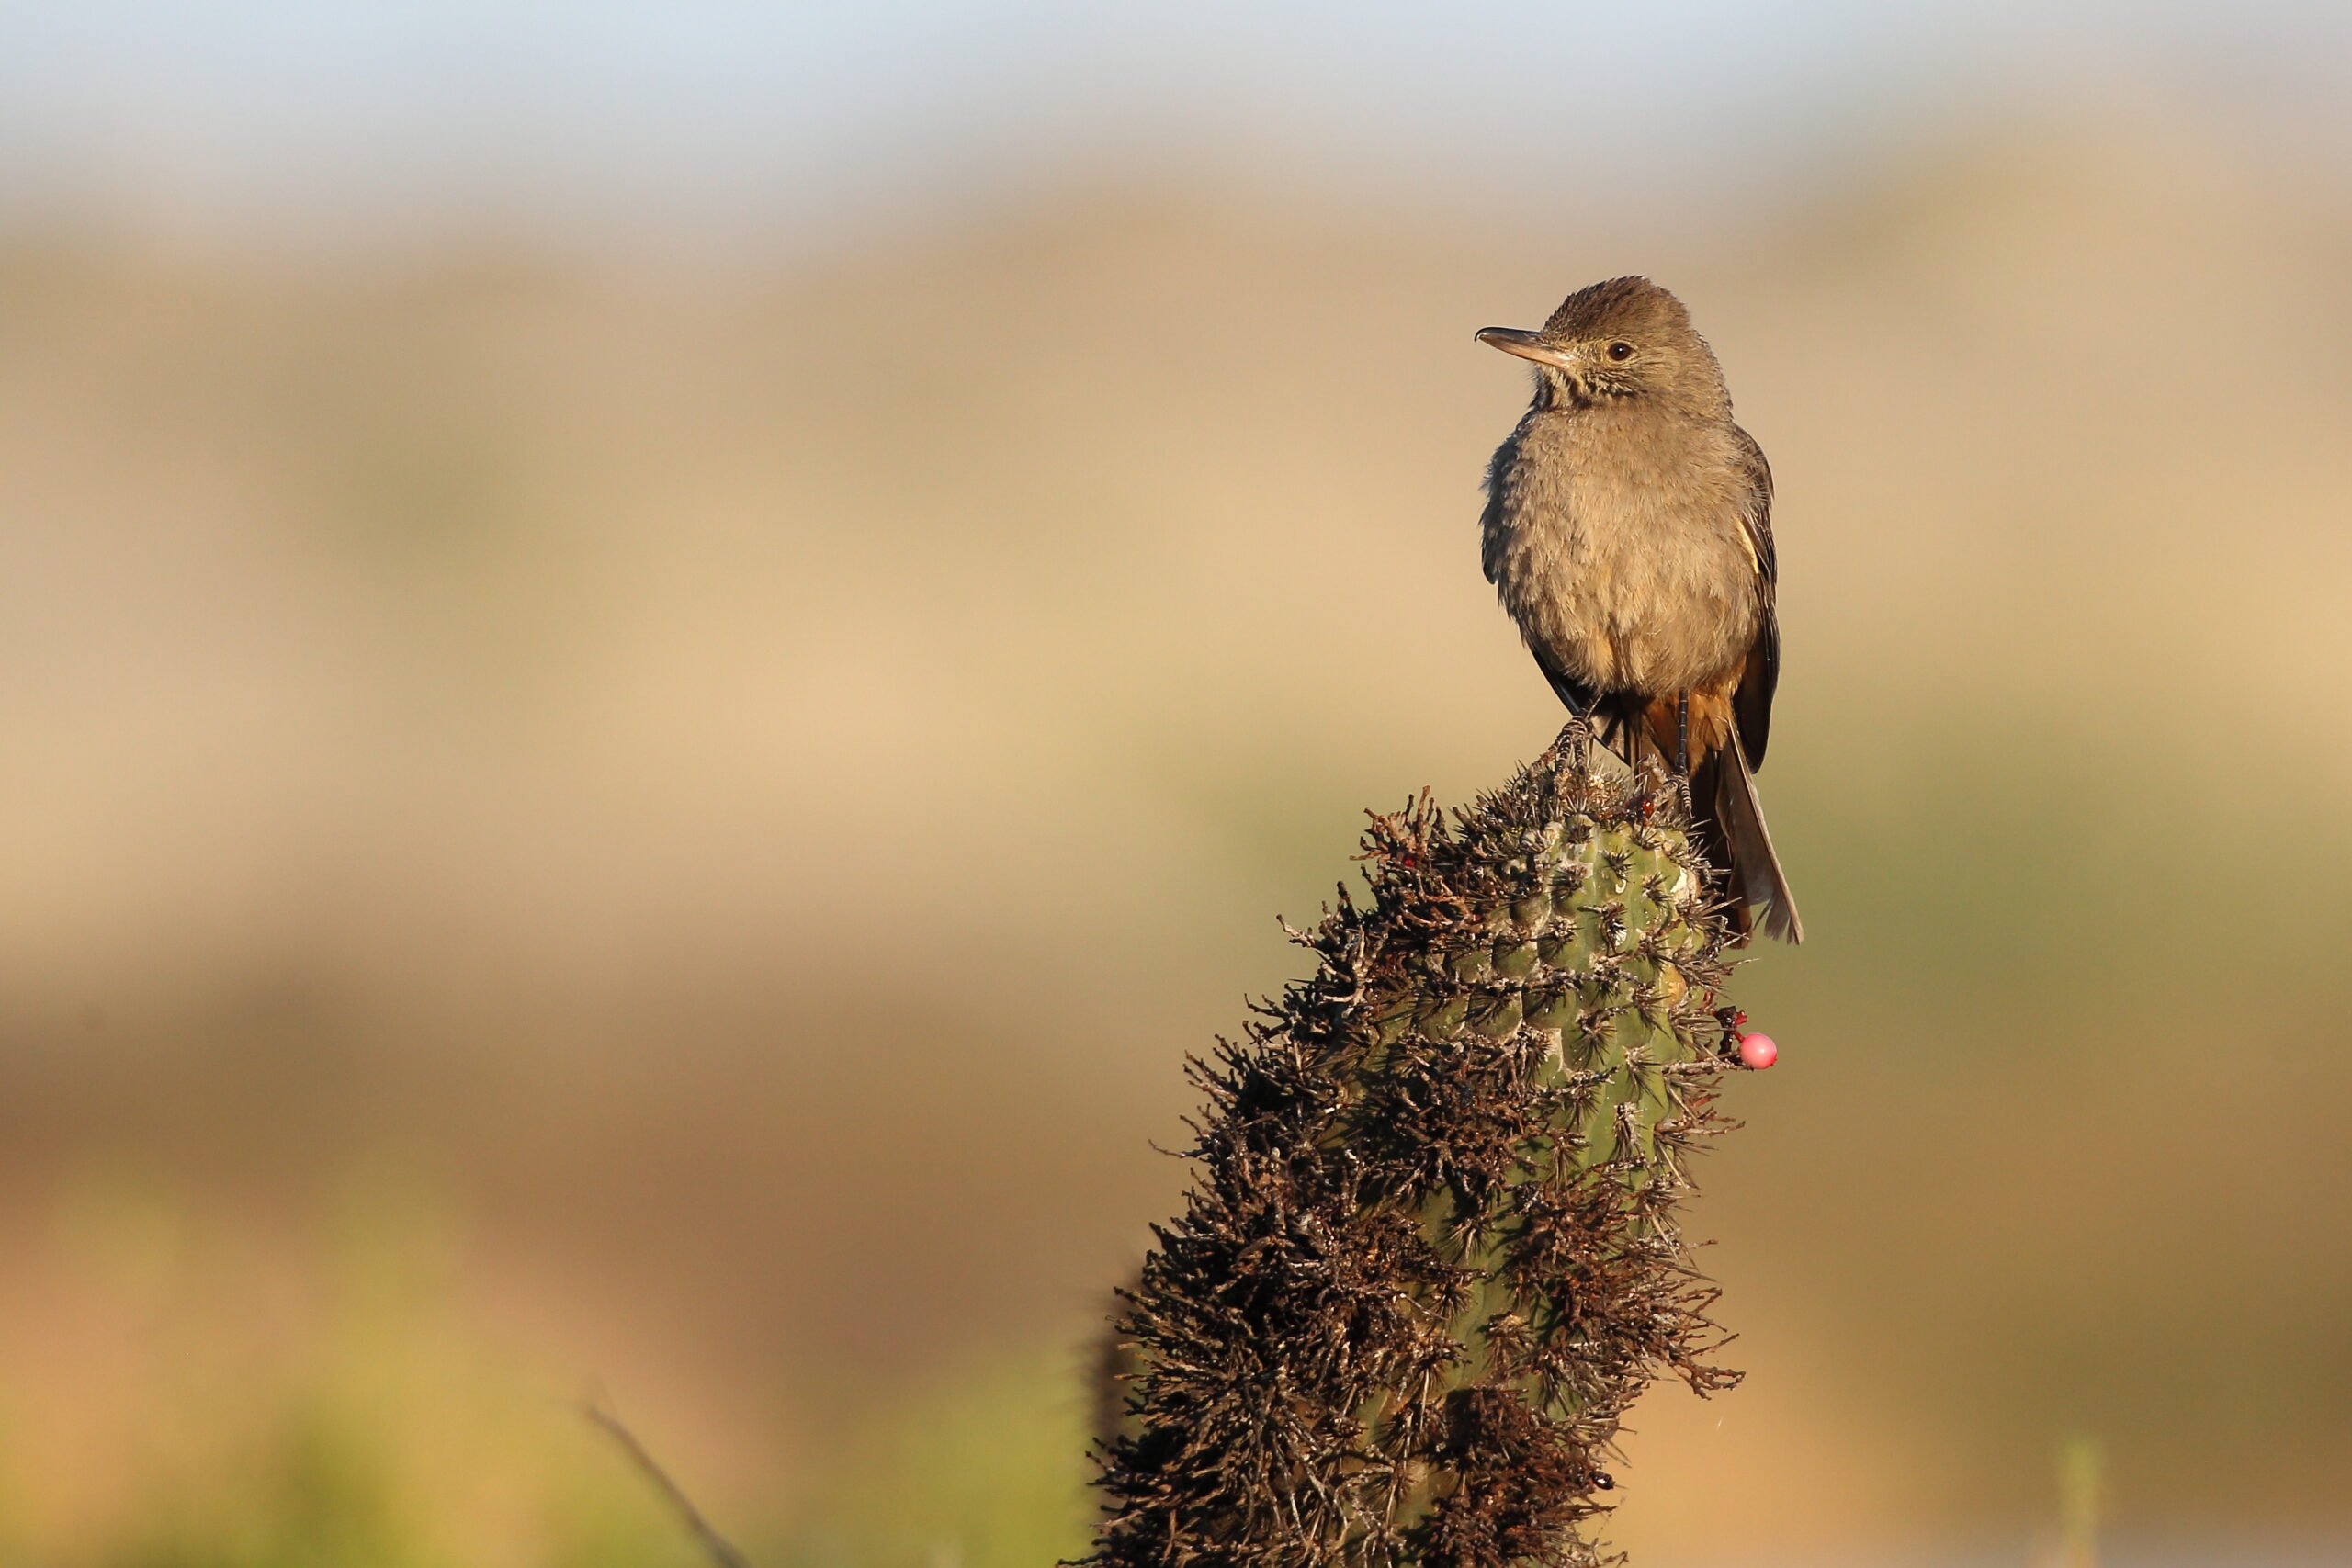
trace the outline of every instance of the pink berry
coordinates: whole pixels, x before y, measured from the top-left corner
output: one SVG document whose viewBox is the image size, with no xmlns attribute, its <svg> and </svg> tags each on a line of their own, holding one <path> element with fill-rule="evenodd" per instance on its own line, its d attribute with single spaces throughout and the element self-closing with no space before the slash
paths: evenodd
<svg viewBox="0 0 2352 1568">
<path fill-rule="evenodd" d="M 1758 1070 L 1769 1068 L 1777 1061 L 1778 1051 L 1776 1043 L 1770 1036 L 1760 1033 L 1747 1033 L 1741 1038 L 1738 1048 L 1740 1059 L 1747 1067 Z"/>
</svg>

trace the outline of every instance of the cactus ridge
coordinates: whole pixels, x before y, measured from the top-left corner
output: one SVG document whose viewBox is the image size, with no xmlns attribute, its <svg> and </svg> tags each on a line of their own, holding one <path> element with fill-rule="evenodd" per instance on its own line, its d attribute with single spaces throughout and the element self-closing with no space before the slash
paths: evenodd
<svg viewBox="0 0 2352 1568">
<path fill-rule="evenodd" d="M 1207 1109 L 1192 1125 L 1194 1179 L 1182 1216 L 1162 1227 L 1115 1324 L 1128 1379 L 1124 1417 L 1100 1448 L 1105 1511 L 1092 1568 L 1475 1568 L 1603 1562 L 1589 1536 L 1623 1412 L 1653 1378 L 1672 1374 L 1703 1394 L 1737 1382 L 1707 1359 L 1724 1340 L 1675 1220 L 1691 1152 L 1730 1124 L 1711 1107 L 1720 1074 L 1736 1063 L 1732 1010 L 1716 1006 L 1732 936 L 1674 793 L 1655 777 L 1611 783 L 1580 771 L 1566 736 L 1551 752 L 1450 819 L 1423 797 L 1372 823 L 1363 841 L 1368 903 L 1340 887 L 1337 907 L 1297 941 L 1318 956 L 1316 973 L 1254 1009 L 1244 1037 L 1187 1065 Z"/>
</svg>

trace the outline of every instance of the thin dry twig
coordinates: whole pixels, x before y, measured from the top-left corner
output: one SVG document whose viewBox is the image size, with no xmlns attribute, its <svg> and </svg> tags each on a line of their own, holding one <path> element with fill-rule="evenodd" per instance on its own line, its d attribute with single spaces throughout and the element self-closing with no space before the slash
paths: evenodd
<svg viewBox="0 0 2352 1568">
<path fill-rule="evenodd" d="M 605 1433 L 632 1464 L 666 1500 L 691 1535 L 718 1568 L 752 1568 L 751 1561 L 712 1526 L 673 1478 L 660 1464 L 626 1424 L 593 1399 L 582 1401 L 581 1411 L 587 1420 Z"/>
</svg>

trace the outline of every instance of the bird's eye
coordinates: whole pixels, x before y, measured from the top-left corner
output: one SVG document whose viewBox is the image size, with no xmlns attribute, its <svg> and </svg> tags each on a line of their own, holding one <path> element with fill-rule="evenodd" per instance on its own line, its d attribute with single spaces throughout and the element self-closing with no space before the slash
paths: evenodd
<svg viewBox="0 0 2352 1568">
<path fill-rule="evenodd" d="M 1632 357 L 1635 351 L 1634 345 L 1624 340 L 1610 343 L 1605 352 L 1611 360 L 1622 362 Z"/>
</svg>

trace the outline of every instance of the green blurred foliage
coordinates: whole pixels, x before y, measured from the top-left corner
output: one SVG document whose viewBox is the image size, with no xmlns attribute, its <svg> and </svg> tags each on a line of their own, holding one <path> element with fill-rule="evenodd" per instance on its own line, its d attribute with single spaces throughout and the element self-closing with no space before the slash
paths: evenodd
<svg viewBox="0 0 2352 1568">
<path fill-rule="evenodd" d="M 315 1321 L 257 1347 L 205 1322 L 209 1307 L 250 1302 L 201 1303 L 208 1264 L 239 1267 L 236 1246 L 188 1209 L 174 1184 L 121 1160 L 89 1168 L 60 1205 L 59 1235 L 106 1296 L 147 1311 L 171 1345 L 160 1378 L 140 1396 L 139 1474 L 101 1526 L 62 1547 L 28 1539 L 12 1510 L 0 1511 L 0 1563 L 99 1568 L 690 1568 L 708 1561 L 657 1485 L 569 1399 L 526 1372 L 524 1358 L 469 1327 L 454 1271 L 459 1247 L 447 1199 L 413 1170 L 370 1161 L 347 1175 L 322 1253 L 331 1260 Z M 1043 1354 L 990 1356 L 870 1410 L 797 1488 L 776 1484 L 741 1513 L 756 1562 L 783 1568 L 1034 1568 L 1081 1551 L 1090 1535 L 1085 1387 L 1067 1347 Z M 0 1497 L 27 1485 L 22 1458 L 0 1422 Z M 672 1477 L 695 1496 L 694 1476 Z"/>
<path fill-rule="evenodd" d="M 949 1371 L 923 1393 L 872 1412 L 823 1466 L 774 1550 L 756 1554 L 782 1568 L 1033 1568 L 1080 1556 L 1092 1538 L 1086 1391 L 1068 1348 L 1046 1353 L 995 1356 Z"/>
</svg>

